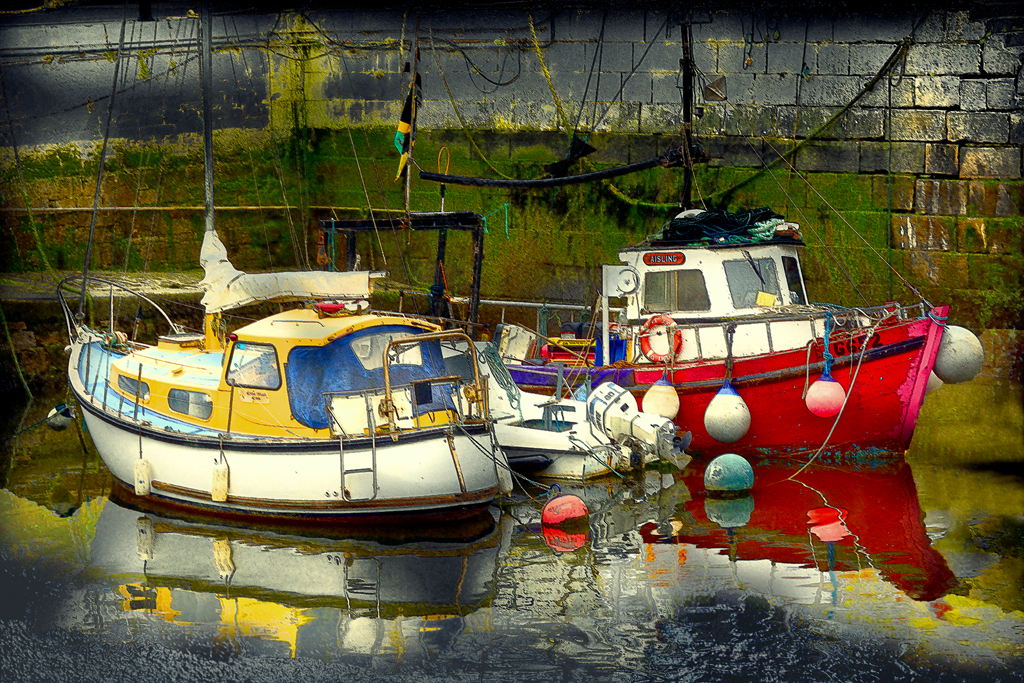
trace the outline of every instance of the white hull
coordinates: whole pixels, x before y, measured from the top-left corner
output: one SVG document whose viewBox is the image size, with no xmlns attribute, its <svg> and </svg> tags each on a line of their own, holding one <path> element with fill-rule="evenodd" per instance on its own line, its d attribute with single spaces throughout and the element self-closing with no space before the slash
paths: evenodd
<svg viewBox="0 0 1024 683">
<path fill-rule="evenodd" d="M 502 452 L 493 448 L 490 429 L 484 425 L 461 426 L 445 425 L 401 435 L 395 442 L 387 434 L 356 439 L 247 437 L 209 430 L 175 431 L 150 411 L 142 410 L 136 418 L 133 404 L 115 401 L 113 392 L 107 392 L 101 375 L 93 396 L 83 383 L 77 369 L 84 344 L 74 344 L 69 370 L 70 385 L 83 409 L 84 419 L 98 451 L 113 476 L 138 494 L 174 504 L 225 512 L 317 517 L 423 511 L 486 504 L 498 493 L 498 467 L 506 467 Z M 226 495 L 216 496 L 217 476 L 223 477 L 226 464 Z M 95 386 L 90 375 L 89 388 Z"/>
</svg>

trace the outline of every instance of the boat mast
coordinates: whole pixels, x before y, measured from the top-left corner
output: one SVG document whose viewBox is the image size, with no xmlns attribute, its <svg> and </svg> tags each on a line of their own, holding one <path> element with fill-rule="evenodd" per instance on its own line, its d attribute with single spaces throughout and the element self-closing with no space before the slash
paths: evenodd
<svg viewBox="0 0 1024 683">
<path fill-rule="evenodd" d="M 200 18 L 198 27 L 200 80 L 202 101 L 204 157 L 204 245 L 217 239 L 215 224 L 214 199 L 214 160 L 213 156 L 212 123 L 212 15 L 208 0 L 202 0 L 200 11 Z M 205 347 L 209 350 L 222 349 L 222 342 L 219 332 L 221 318 L 219 313 L 212 314 L 207 312 L 204 317 Z"/>
</svg>

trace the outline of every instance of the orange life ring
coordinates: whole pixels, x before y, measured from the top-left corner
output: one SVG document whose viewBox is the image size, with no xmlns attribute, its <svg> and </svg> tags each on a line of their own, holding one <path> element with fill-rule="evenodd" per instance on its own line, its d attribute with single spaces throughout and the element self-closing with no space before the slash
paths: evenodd
<svg viewBox="0 0 1024 683">
<path fill-rule="evenodd" d="M 672 353 L 660 353 L 653 350 L 650 339 L 649 332 L 652 328 L 660 326 L 667 327 L 675 327 L 675 321 L 667 315 L 658 314 L 652 316 L 645 322 L 640 331 L 640 345 L 641 351 L 651 362 L 658 363 L 664 361 L 670 357 L 674 358 L 678 356 L 682 349 L 682 334 L 677 329 L 673 335 Z"/>
</svg>

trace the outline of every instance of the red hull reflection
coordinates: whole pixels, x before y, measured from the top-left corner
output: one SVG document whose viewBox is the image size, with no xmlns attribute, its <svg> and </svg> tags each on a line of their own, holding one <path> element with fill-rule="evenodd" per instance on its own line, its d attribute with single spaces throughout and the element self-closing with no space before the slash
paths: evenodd
<svg viewBox="0 0 1024 683">
<path fill-rule="evenodd" d="M 768 560 L 779 563 L 792 563 L 821 570 L 852 571 L 874 566 L 884 578 L 914 600 L 931 601 L 945 595 L 957 582 L 941 554 L 932 547 L 925 531 L 922 514 L 911 470 L 907 462 L 884 462 L 875 467 L 814 465 L 791 480 L 799 465 L 763 461 L 755 466 L 755 485 L 749 497 L 732 500 L 708 499 L 703 486 L 703 466 L 692 467 L 680 474 L 693 498 L 678 508 L 670 534 L 667 525 L 646 524 L 640 529 L 645 543 L 687 543 L 702 548 L 720 548 L 738 560 Z"/>
</svg>

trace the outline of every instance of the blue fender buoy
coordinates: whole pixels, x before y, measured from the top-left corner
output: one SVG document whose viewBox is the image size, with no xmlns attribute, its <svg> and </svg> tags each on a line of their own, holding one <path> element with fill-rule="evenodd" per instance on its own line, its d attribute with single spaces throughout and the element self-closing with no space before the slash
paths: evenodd
<svg viewBox="0 0 1024 683">
<path fill-rule="evenodd" d="M 751 419 L 748 407 L 727 379 L 722 387 L 709 404 L 704 415 L 704 425 L 707 432 L 713 439 L 722 443 L 732 443 L 744 437 L 749 428 Z"/>
<path fill-rule="evenodd" d="M 705 513 L 709 521 L 713 522 L 724 529 L 733 529 L 745 526 L 749 522 L 755 507 L 753 499 L 749 494 L 733 498 L 725 498 L 709 497 L 704 500 Z"/>
<path fill-rule="evenodd" d="M 747 460 L 738 454 L 727 453 L 713 459 L 706 468 L 704 475 L 704 484 L 707 491 L 710 495 L 729 495 L 740 494 L 748 491 L 753 487 L 754 481 L 753 468 Z"/>
<path fill-rule="evenodd" d="M 55 431 L 62 431 L 68 427 L 73 421 L 73 414 L 70 408 L 66 404 L 62 404 L 50 410 L 47 416 L 46 421 L 48 426 Z"/>
</svg>

